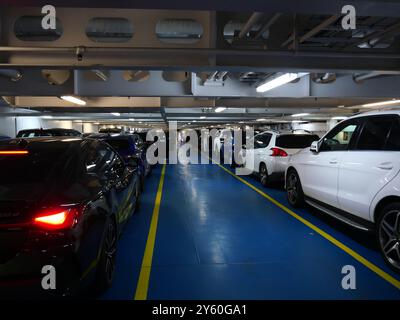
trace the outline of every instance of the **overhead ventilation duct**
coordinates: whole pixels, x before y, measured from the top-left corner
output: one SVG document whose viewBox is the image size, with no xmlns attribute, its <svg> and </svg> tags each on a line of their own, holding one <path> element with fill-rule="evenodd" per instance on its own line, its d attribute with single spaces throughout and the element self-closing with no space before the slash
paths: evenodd
<svg viewBox="0 0 400 320">
<path fill-rule="evenodd" d="M 10 80 L 15 82 L 21 80 L 22 76 L 22 74 L 20 71 L 12 69 L 1 69 L 0 72 L 0 76 L 3 77 L 10 79 Z"/>
<path fill-rule="evenodd" d="M 336 79 L 336 74 L 334 73 L 312 73 L 311 76 L 312 81 L 316 83 L 325 84 L 334 82 Z"/>
</svg>

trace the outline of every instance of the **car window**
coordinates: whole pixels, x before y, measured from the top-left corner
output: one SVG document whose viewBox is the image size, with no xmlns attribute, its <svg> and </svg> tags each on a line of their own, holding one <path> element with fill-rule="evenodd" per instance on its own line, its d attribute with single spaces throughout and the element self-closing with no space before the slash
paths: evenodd
<svg viewBox="0 0 400 320">
<path fill-rule="evenodd" d="M 116 151 L 128 150 L 129 148 L 129 141 L 126 139 L 107 139 L 109 140 L 105 140 L 108 144 L 112 146 Z"/>
<path fill-rule="evenodd" d="M 286 135 L 281 135 L 277 137 L 276 142 L 276 146 L 278 147 L 290 149 L 301 149 L 305 148 L 310 147 L 312 142 L 314 141 L 318 141 L 319 139 L 320 138 L 316 135 L 306 134 L 284 134 Z"/>
<path fill-rule="evenodd" d="M 352 139 L 356 132 L 359 127 L 359 119 L 354 119 L 352 120 L 346 121 L 340 124 L 327 134 L 323 139 L 320 147 L 320 151 L 343 151 L 348 149 L 353 139 Z"/>
<path fill-rule="evenodd" d="M 357 144 L 354 149 L 359 150 L 383 150 L 391 128 L 394 120 L 393 116 L 375 116 L 373 117 L 367 117 L 363 120 L 363 124 Z"/>
<path fill-rule="evenodd" d="M 393 123 L 386 143 L 385 150 L 394 151 L 400 151 L 400 117 L 397 117 L 397 118 Z"/>
<path fill-rule="evenodd" d="M 272 135 L 273 134 L 266 133 L 262 133 L 264 134 L 260 134 L 254 137 L 254 148 L 256 149 L 261 148 L 265 148 L 269 145 Z"/>
<path fill-rule="evenodd" d="M 95 141 L 92 145 L 88 152 L 85 163 L 87 173 L 92 173 L 96 174 L 100 177 L 103 177 L 108 169 L 109 169 L 109 165 L 112 161 L 114 152 L 109 148 L 104 145 L 99 143 L 100 142 Z"/>
</svg>

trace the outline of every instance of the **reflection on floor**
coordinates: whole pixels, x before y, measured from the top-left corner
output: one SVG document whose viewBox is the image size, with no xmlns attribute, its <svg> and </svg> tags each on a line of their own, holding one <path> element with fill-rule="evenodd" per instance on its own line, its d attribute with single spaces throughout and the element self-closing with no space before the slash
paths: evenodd
<svg viewBox="0 0 400 320">
<path fill-rule="evenodd" d="M 400 290 L 395 287 L 331 243 L 238 180 L 215 165 L 167 165 L 152 265 L 147 299 L 400 299 Z M 116 278 L 112 288 L 103 295 L 102 299 L 133 299 L 135 293 L 161 171 L 161 167 L 156 167 L 147 183 L 140 212 L 131 220 L 119 242 Z M 296 212 L 396 278 L 400 278 L 388 269 L 377 251 L 372 236 L 360 233 L 337 222 L 310 208 L 305 208 Z M 341 272 L 344 265 L 353 265 L 356 270 L 356 290 L 344 290 L 341 284 L 344 276 Z M 288 207 L 284 191 L 280 188 L 264 188 L 252 176 L 245 179 Z"/>
</svg>

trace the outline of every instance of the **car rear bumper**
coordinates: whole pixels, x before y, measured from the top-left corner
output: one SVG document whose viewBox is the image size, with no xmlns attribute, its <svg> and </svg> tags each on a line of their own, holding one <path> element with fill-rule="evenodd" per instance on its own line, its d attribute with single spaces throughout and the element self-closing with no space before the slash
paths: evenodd
<svg viewBox="0 0 400 320">
<path fill-rule="evenodd" d="M 80 277 L 81 273 L 77 259 L 70 247 L 66 246 L 49 250 L 38 250 L 18 253 L 17 255 L 8 261 L 0 264 L 0 299 L 30 299 L 53 296 L 56 297 L 68 295 L 78 289 L 80 285 Z M 55 279 L 56 289 L 45 290 L 42 286 L 42 282 L 43 278 L 49 275 L 49 271 L 42 269 L 46 266 L 53 266 L 55 271 Z"/>
</svg>

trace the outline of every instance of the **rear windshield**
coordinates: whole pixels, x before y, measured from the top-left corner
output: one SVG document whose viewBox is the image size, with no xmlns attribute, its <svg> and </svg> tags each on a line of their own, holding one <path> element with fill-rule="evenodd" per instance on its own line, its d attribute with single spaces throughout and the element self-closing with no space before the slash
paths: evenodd
<svg viewBox="0 0 400 320">
<path fill-rule="evenodd" d="M 127 139 L 109 139 L 111 140 L 106 140 L 107 143 L 112 146 L 115 150 L 120 151 L 124 151 L 129 149 L 129 143 Z"/>
<path fill-rule="evenodd" d="M 0 155 L 0 201 L 28 198 L 34 198 L 37 194 L 46 190 L 50 190 L 56 185 L 58 186 L 67 185 L 76 178 L 79 171 L 78 164 L 75 154 L 80 154 L 73 150 L 70 145 L 66 144 L 64 146 L 60 146 L 56 148 L 47 146 L 30 150 L 28 155 Z"/>
<path fill-rule="evenodd" d="M 47 136 L 51 136 L 51 134 L 44 131 L 31 131 L 27 132 L 23 132 L 18 134 L 17 137 L 29 138 L 34 137 Z"/>
<path fill-rule="evenodd" d="M 276 142 L 276 146 L 283 148 L 292 149 L 301 149 L 305 148 L 310 147 L 312 142 L 320 139 L 317 135 L 309 135 L 295 134 L 291 134 L 289 135 L 282 135 L 277 137 Z"/>
</svg>

